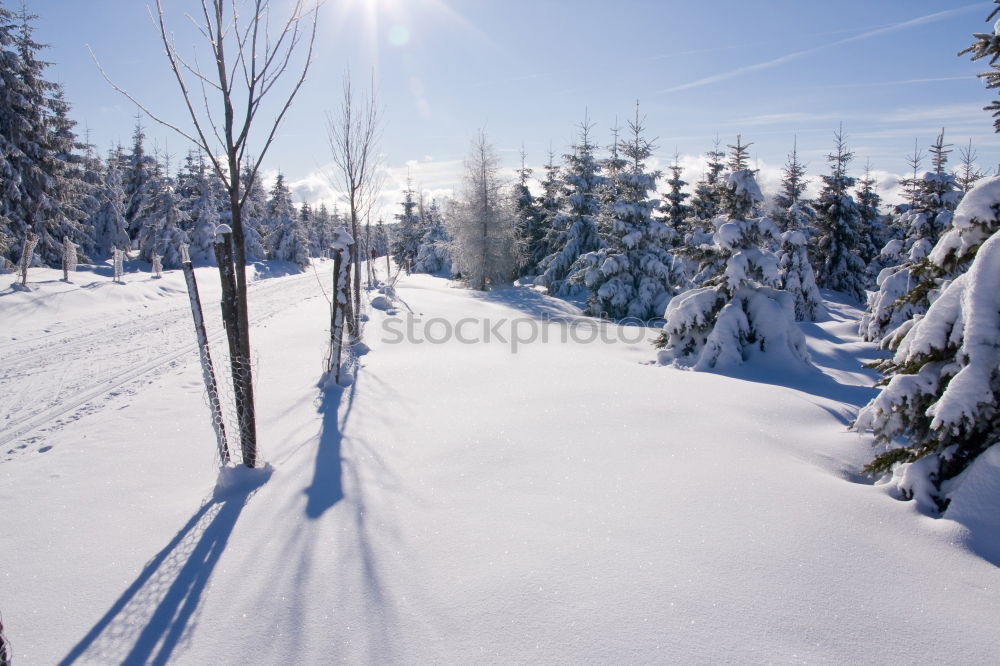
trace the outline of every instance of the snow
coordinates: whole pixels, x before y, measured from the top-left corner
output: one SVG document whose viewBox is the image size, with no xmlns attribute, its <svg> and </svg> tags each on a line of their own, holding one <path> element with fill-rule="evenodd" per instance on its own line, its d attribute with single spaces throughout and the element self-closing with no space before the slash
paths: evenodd
<svg viewBox="0 0 1000 666">
<path fill-rule="evenodd" d="M 988 237 L 992 229 L 996 228 L 994 221 L 999 217 L 995 207 L 1000 198 L 1000 177 L 990 177 L 978 182 L 957 207 L 951 226 L 940 238 L 928 255 L 929 260 L 939 266 L 946 266 L 950 257 L 965 257 Z"/>
<path fill-rule="evenodd" d="M 904 248 L 904 244 L 902 239 L 892 239 L 886 243 L 880 252 L 880 256 L 884 257 L 893 258 L 900 256 Z"/>
<path fill-rule="evenodd" d="M 1000 368 L 1000 342 L 997 335 L 1000 330 L 1000 311 L 998 307 L 1000 292 L 1000 233 L 996 233 L 983 244 L 967 274 L 957 278 L 946 292 L 961 290 L 963 320 L 954 327 L 962 331 L 952 332 L 953 340 L 962 340 L 962 349 L 965 365 L 951 380 L 940 399 L 932 408 L 932 428 L 953 428 L 964 422 L 973 422 L 978 416 L 982 405 L 996 406 L 996 399 L 992 384 Z M 920 335 L 914 345 L 921 345 Z M 930 320 L 930 311 L 924 321 Z"/>
<path fill-rule="evenodd" d="M 951 493 L 951 503 L 945 514 L 945 519 L 962 526 L 956 530 L 958 538 L 974 552 L 995 562 L 1000 560 L 1000 517 L 995 509 L 1000 500 L 1000 447 L 993 446 L 977 458 L 963 474 L 953 482 L 957 489 Z"/>
<path fill-rule="evenodd" d="M 764 201 L 764 197 L 757 182 L 753 172 L 749 170 L 745 169 L 729 173 L 726 177 L 726 184 L 728 188 L 734 190 L 737 196 L 743 195 L 755 202 Z"/>
<path fill-rule="evenodd" d="M 969 192 L 965 195 L 955 211 L 951 222 L 954 227 L 961 229 L 971 227 L 974 220 L 984 221 L 991 220 L 997 216 L 995 205 L 1000 199 L 1000 176 L 994 176 L 979 180 Z"/>
<path fill-rule="evenodd" d="M 852 481 L 871 454 L 867 439 L 846 431 L 846 424 L 872 395 L 873 375 L 858 367 L 878 354 L 854 335 L 857 310 L 827 295 L 827 318 L 802 325 L 816 370 L 746 364 L 728 374 L 689 372 L 651 364 L 653 328 L 642 339 L 583 342 L 558 335 L 572 324 L 587 332 L 618 330 L 581 315 L 577 308 L 524 287 L 475 293 L 428 275 L 403 276 L 394 290 L 400 316 L 443 321 L 532 321 L 551 335 L 511 350 L 498 338 L 482 344 L 387 343 L 382 331 L 390 314 L 372 308 L 365 335 L 368 347 L 351 387 L 318 388 L 328 338 L 330 261 L 319 261 L 304 273 L 256 280 L 249 287 L 263 471 L 219 470 L 182 278 L 177 270 L 154 282 L 147 273 L 125 272 L 125 285 L 112 284 L 108 268 L 83 269 L 64 284 L 59 270 L 31 269 L 29 293 L 0 288 L 0 407 L 5 424 L 0 452 L 0 604 L 15 664 L 82 663 L 717 663 L 988 662 L 993 649 L 1000 579 L 996 552 L 979 547 L 978 518 L 996 514 L 995 502 L 936 522 L 880 487 Z M 218 280 L 212 269 L 196 269 L 215 351 L 225 346 L 218 322 Z M 995 455 L 971 468 L 963 493 L 997 478 Z"/>
</svg>

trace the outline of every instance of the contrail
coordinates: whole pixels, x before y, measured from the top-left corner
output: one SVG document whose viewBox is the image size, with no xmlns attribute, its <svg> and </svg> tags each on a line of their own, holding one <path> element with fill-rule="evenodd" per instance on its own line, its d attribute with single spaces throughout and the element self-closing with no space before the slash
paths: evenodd
<svg viewBox="0 0 1000 666">
<path fill-rule="evenodd" d="M 707 85 L 736 77 L 743 74 L 772 68 L 813 53 L 837 46 L 862 40 L 910 28 L 916 26 L 940 21 L 955 15 L 982 9 L 992 3 L 978 3 L 953 9 L 937 12 L 891 25 L 866 31 L 860 34 L 818 46 L 793 52 L 770 60 L 729 70 L 721 73 L 661 90 L 656 94 L 681 91 Z"/>
</svg>

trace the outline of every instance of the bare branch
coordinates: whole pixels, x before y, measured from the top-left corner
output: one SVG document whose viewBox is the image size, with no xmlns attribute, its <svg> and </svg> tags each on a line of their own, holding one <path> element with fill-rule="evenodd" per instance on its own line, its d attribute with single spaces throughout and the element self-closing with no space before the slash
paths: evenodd
<svg viewBox="0 0 1000 666">
<path fill-rule="evenodd" d="M 111 87 L 131 101 L 149 117 L 156 122 L 174 131 L 195 143 L 201 145 L 199 140 L 195 138 L 188 133 L 160 117 L 154 112 L 124 89 L 119 86 L 109 75 L 103 67 L 90 46 L 86 46 L 99 71 Z"/>
</svg>

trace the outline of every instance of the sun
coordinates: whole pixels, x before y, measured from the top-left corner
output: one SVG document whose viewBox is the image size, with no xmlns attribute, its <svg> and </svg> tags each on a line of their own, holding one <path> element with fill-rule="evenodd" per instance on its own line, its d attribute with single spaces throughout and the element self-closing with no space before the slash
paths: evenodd
<svg viewBox="0 0 1000 666">
<path fill-rule="evenodd" d="M 479 28 L 470 23 L 445 0 L 338 0 L 327 5 L 332 8 L 334 37 L 339 40 L 352 40 L 360 36 L 363 48 L 367 49 L 373 61 L 377 63 L 383 49 L 387 47 L 396 51 L 416 48 L 418 35 L 425 35 L 428 30 L 446 30 L 451 34 L 458 33 L 473 37 L 478 44 L 495 47 L 493 40 Z"/>
<path fill-rule="evenodd" d="M 384 24 L 391 24 L 403 17 L 402 3 L 397 0 L 344 0 L 334 4 L 334 21 L 337 34 L 342 35 L 347 30 L 352 32 L 361 30 L 366 37 L 369 44 L 373 46 L 377 44 Z"/>
</svg>

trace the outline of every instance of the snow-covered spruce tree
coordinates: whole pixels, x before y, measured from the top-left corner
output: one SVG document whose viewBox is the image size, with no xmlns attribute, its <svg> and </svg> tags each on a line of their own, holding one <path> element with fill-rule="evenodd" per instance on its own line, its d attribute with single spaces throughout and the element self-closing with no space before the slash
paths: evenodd
<svg viewBox="0 0 1000 666">
<path fill-rule="evenodd" d="M 824 311 L 823 301 L 818 289 L 807 249 L 808 239 L 812 235 L 815 212 L 802 197 L 808 182 L 805 178 L 805 165 L 799 161 L 796 141 L 783 169 L 781 189 L 774 199 L 772 207 L 773 218 L 781 231 L 779 255 L 780 287 L 794 296 L 796 320 L 815 321 Z"/>
<path fill-rule="evenodd" d="M 792 226 L 796 219 L 793 215 L 789 220 L 789 228 L 781 233 L 779 255 L 779 286 L 793 296 L 794 302 L 795 318 L 800 321 L 816 321 L 825 311 L 822 298 L 815 281 L 815 276 L 808 255 L 807 236 L 804 230 Z"/>
<path fill-rule="evenodd" d="M 995 89 L 1000 88 L 1000 43 L 1000 31 L 995 23 L 991 32 L 973 34 L 974 40 L 970 46 L 960 51 L 959 55 L 969 54 L 971 61 L 977 61 L 983 58 L 989 58 L 990 69 L 977 75 L 985 81 L 988 89 Z M 992 112 L 994 119 L 995 132 L 1000 132 L 1000 100 L 995 100 L 983 109 Z M 1000 2 L 994 1 L 995 6 L 985 19 L 988 24 L 1000 15 Z"/>
<path fill-rule="evenodd" d="M 737 135 L 736 144 L 726 144 L 731 152 L 725 162 L 720 161 L 726 155 L 718 150 L 719 145 L 716 139 L 715 149 L 709 155 L 712 161 L 709 165 L 709 174 L 715 171 L 715 208 L 717 215 L 713 218 L 704 221 L 696 215 L 691 221 L 689 231 L 677 251 L 679 258 L 678 264 L 683 266 L 682 273 L 688 277 L 688 282 L 695 286 L 703 285 L 723 271 L 728 255 L 714 239 L 718 225 L 724 221 L 724 217 L 727 212 L 733 210 L 734 202 L 730 200 L 734 195 L 729 191 L 726 178 L 729 174 L 748 169 L 749 163 L 749 144 L 742 144 L 742 135 Z M 756 201 L 745 215 L 751 217 L 759 214 Z M 702 206 L 697 203 L 696 211 Z"/>
<path fill-rule="evenodd" d="M 149 213 L 158 197 L 161 183 L 157 175 L 159 168 L 154 157 L 146 154 L 144 146 L 145 135 L 139 118 L 138 117 L 133 135 L 132 153 L 124 157 L 122 172 L 122 181 L 126 199 L 125 215 L 130 237 L 134 240 L 144 235 L 142 228 L 148 221 L 154 225 L 156 220 L 151 220 Z"/>
<path fill-rule="evenodd" d="M 596 217 L 600 207 L 598 197 L 599 190 L 605 181 L 599 172 L 600 168 L 594 156 L 594 146 L 591 142 L 590 135 L 593 125 L 585 118 L 580 127 L 578 143 L 572 147 L 573 152 L 564 156 L 565 164 L 562 170 L 562 195 L 559 213 L 552 219 L 552 227 L 559 230 L 551 244 L 552 252 L 539 263 L 540 273 L 533 282 L 537 285 L 546 287 L 550 294 L 565 295 L 572 291 L 572 285 L 567 281 L 572 267 L 582 255 L 602 248 L 605 244 L 599 237 Z"/>
<path fill-rule="evenodd" d="M 647 320 L 660 315 L 672 295 L 677 281 L 672 268 L 673 258 L 668 249 L 671 231 L 664 223 L 652 217 L 660 201 L 649 197 L 655 190 L 660 173 L 647 170 L 647 162 L 652 155 L 653 143 L 645 138 L 643 120 L 639 115 L 637 106 L 635 119 L 627 123 L 631 139 L 619 145 L 624 164 L 614 175 L 616 199 L 608 207 L 606 246 L 583 255 L 578 259 L 584 282 L 590 292 L 587 300 L 589 314 L 615 319 L 632 318 Z"/>
<path fill-rule="evenodd" d="M 910 168 L 910 176 L 906 178 L 900 179 L 899 183 L 905 195 L 906 203 L 911 207 L 915 206 L 918 198 L 921 168 L 923 160 L 925 156 L 919 147 L 919 140 L 914 138 L 914 149 L 913 154 L 906 157 L 905 161 Z"/>
<path fill-rule="evenodd" d="M 0 195 L 0 269 L 5 269 L 14 263 L 12 249 L 16 232 L 10 202 L 17 196 L 15 172 L 16 164 L 11 158 L 15 150 L 15 144 L 11 137 L 11 130 L 19 125 L 18 114 L 21 102 L 19 92 L 22 83 L 17 75 L 20 65 L 20 60 L 13 48 L 13 14 L 0 4 Z M 23 234 L 25 229 L 19 229 Z"/>
<path fill-rule="evenodd" d="M 616 117 L 615 125 L 611 128 L 612 142 L 608 147 L 609 155 L 605 158 L 599 161 L 599 169 L 602 176 L 601 182 L 596 189 L 597 198 L 599 203 L 599 210 L 596 218 L 597 224 L 598 236 L 603 240 L 611 231 L 615 217 L 615 205 L 621 195 L 619 188 L 621 182 L 618 177 L 628 166 L 628 161 L 622 151 L 621 128 Z"/>
<path fill-rule="evenodd" d="M 309 266 L 309 244 L 308 237 L 300 222 L 299 217 L 291 200 L 291 193 L 286 184 L 283 174 L 279 173 L 270 194 L 267 206 L 268 249 L 270 259 L 291 262 L 302 268 Z"/>
<path fill-rule="evenodd" d="M 687 220 L 693 213 L 693 208 L 684 202 L 692 195 L 682 190 L 688 183 L 682 179 L 683 169 L 679 162 L 679 154 L 675 151 L 673 163 L 668 167 L 671 175 L 666 184 L 670 190 L 663 195 L 664 203 L 661 209 L 665 216 L 665 222 L 672 231 L 672 237 L 675 242 L 681 242 L 687 233 Z"/>
<path fill-rule="evenodd" d="M 661 349 L 658 356 L 659 363 L 689 366 L 697 370 L 732 367 L 757 357 L 766 358 L 775 363 L 796 366 L 810 363 L 804 338 L 795 321 L 795 303 L 792 295 L 775 287 L 780 281 L 777 258 L 768 248 L 778 235 L 777 227 L 766 217 L 749 217 L 756 205 L 764 199 L 751 171 L 744 169 L 729 174 L 726 179 L 725 215 L 718 218 L 714 240 L 725 263 L 723 272 L 704 286 L 686 291 L 674 297 L 666 309 L 663 332 L 655 345 Z"/>
<path fill-rule="evenodd" d="M 417 256 L 423 233 L 422 221 L 416 212 L 418 205 L 412 185 L 412 180 L 408 179 L 406 188 L 403 193 L 403 201 L 399 203 L 403 210 L 395 215 L 396 221 L 396 232 L 391 250 L 393 260 L 407 272 L 411 271 Z"/>
<path fill-rule="evenodd" d="M 182 263 L 181 246 L 189 243 L 189 239 L 183 228 L 186 221 L 186 214 L 181 208 L 173 187 L 167 183 L 161 183 L 158 194 L 143 220 L 138 241 L 141 259 L 151 263 L 155 252 L 161 257 L 162 266 L 167 269 L 180 268 Z"/>
<path fill-rule="evenodd" d="M 564 230 L 555 226 L 562 200 L 560 190 L 561 186 L 560 167 L 555 161 L 554 152 L 550 149 L 545 167 L 545 176 L 541 183 L 542 192 L 537 199 L 541 217 L 537 239 L 533 242 L 529 242 L 527 262 L 533 267 L 531 272 L 538 273 L 541 261 L 554 252 L 561 234 Z"/>
<path fill-rule="evenodd" d="M 538 198 L 533 195 L 528 185 L 533 170 L 526 165 L 526 154 L 522 146 L 520 168 L 516 171 L 517 179 L 513 185 L 511 193 L 512 204 L 516 220 L 515 233 L 516 244 L 519 260 L 518 275 L 523 276 L 534 276 L 537 268 L 536 252 L 544 237 L 545 229 L 544 225 L 545 213 Z"/>
<path fill-rule="evenodd" d="M 34 40 L 34 17 L 23 8 L 16 14 L 4 9 L 0 18 L 0 162 L 0 224 L 8 240 L 7 259 L 18 261 L 29 231 L 36 236 L 33 258 L 52 266 L 60 266 L 62 255 L 62 238 L 67 235 L 75 242 L 86 245 L 87 239 L 73 196 L 74 186 L 66 182 L 74 175 L 75 167 L 68 163 L 79 159 L 73 153 L 76 144 L 71 121 L 66 117 L 67 108 L 57 85 L 44 78 L 46 64 L 38 58 L 43 46 Z"/>
<path fill-rule="evenodd" d="M 750 169 L 750 147 L 753 143 L 742 143 L 742 134 L 737 134 L 735 144 L 726 144 L 730 150 L 726 165 L 726 175 L 748 170 L 754 177 L 754 183 L 757 171 Z M 739 188 L 731 188 L 728 179 L 720 192 L 721 211 L 731 217 L 735 211 L 742 210 L 747 201 L 742 198 L 748 195 Z M 760 207 L 763 199 L 754 199 L 744 214 L 748 216 L 763 216 Z"/>
<path fill-rule="evenodd" d="M 465 163 L 465 172 L 460 197 L 455 203 L 448 221 L 455 267 L 473 289 L 485 290 L 488 284 L 501 284 L 511 281 L 518 263 L 513 239 L 515 219 L 499 175 L 500 161 L 492 145 L 488 143 L 485 133 L 481 129 L 472 144 L 471 153 Z"/>
<path fill-rule="evenodd" d="M 887 376 L 882 391 L 860 412 L 854 428 L 872 431 L 882 451 L 865 469 L 877 474 L 895 469 L 894 482 L 906 498 L 916 497 L 924 507 L 945 508 L 960 474 L 982 452 L 1000 440 L 1000 349 L 996 343 L 1000 326 L 1000 176 L 978 183 L 957 208 L 951 227 L 940 239 L 928 257 L 928 263 L 939 271 L 939 294 L 923 317 L 916 317 L 898 330 L 899 342 L 893 357 L 879 367 Z"/>
<path fill-rule="evenodd" d="M 314 214 L 311 206 L 308 202 L 304 201 L 299 205 L 297 213 L 299 225 L 307 241 L 307 253 L 309 257 L 318 256 L 314 251 L 315 247 L 313 232 Z"/>
<path fill-rule="evenodd" d="M 423 217 L 424 231 L 413 268 L 414 272 L 435 274 L 449 272 L 451 263 L 449 249 L 450 242 L 439 206 L 436 200 L 432 200 L 429 206 L 425 208 Z"/>
<path fill-rule="evenodd" d="M 85 231 L 87 239 L 82 249 L 86 259 L 92 261 L 104 258 L 96 252 L 96 237 L 93 221 L 103 203 L 102 197 L 106 167 L 104 163 L 97 154 L 93 145 L 89 143 L 89 134 L 83 145 L 83 152 L 80 171 L 80 181 L 84 189 L 79 194 L 78 207 L 82 214 L 82 225 Z"/>
<path fill-rule="evenodd" d="M 243 226 L 245 255 L 246 261 L 260 261 L 266 259 L 267 253 L 265 242 L 265 229 L 267 210 L 267 202 L 265 190 L 260 184 L 259 177 L 255 177 L 247 165 L 243 170 L 243 174 L 240 180 L 241 188 L 247 193 L 241 211 L 241 221 Z M 220 221 L 228 225 L 231 215 L 227 201 L 223 199 L 220 202 Z"/>
<path fill-rule="evenodd" d="M 891 348 L 895 330 L 916 315 L 925 313 L 929 306 L 936 279 L 934 266 L 927 261 L 927 256 L 951 221 L 953 213 L 962 193 L 953 175 L 945 170 L 948 151 L 941 132 L 931 149 L 934 172 L 927 172 L 915 181 L 914 203 L 901 213 L 899 224 L 907 230 L 900 246 L 891 240 L 884 249 L 886 259 L 894 253 L 903 259 L 898 265 L 886 267 L 880 271 L 876 279 L 877 290 L 869 298 L 865 314 L 860 324 L 860 332 L 866 340 L 888 344 Z"/>
<path fill-rule="evenodd" d="M 881 255 L 880 251 L 889 239 L 889 233 L 884 222 L 884 217 L 880 211 L 881 198 L 877 191 L 877 182 L 872 172 L 870 163 L 866 163 L 864 173 L 861 179 L 857 181 L 856 198 L 861 219 L 861 240 L 859 253 L 866 264 L 866 287 L 870 287 L 875 284 L 876 273 L 872 274 L 873 262 L 877 261 Z"/>
<path fill-rule="evenodd" d="M 95 258 L 110 259 L 115 248 L 128 249 L 130 242 L 127 229 L 127 222 L 124 216 L 125 206 L 125 196 L 122 184 L 122 178 L 117 157 L 112 153 L 108 159 L 102 185 L 98 193 L 100 206 L 91 220 Z"/>
<path fill-rule="evenodd" d="M 308 229 L 312 222 L 313 218 L 313 212 L 312 207 L 309 203 L 304 201 L 299 207 L 298 212 L 299 220 L 303 227 Z"/>
<path fill-rule="evenodd" d="M 216 229 L 221 222 L 220 212 L 221 204 L 219 197 L 222 193 L 217 186 L 214 174 L 209 172 L 200 153 L 193 165 L 193 171 L 182 185 L 188 190 L 185 208 L 187 212 L 190 243 L 189 251 L 191 259 L 195 262 L 214 264 L 216 260 L 214 250 Z"/>
<path fill-rule="evenodd" d="M 707 162 L 704 177 L 696 184 L 691 203 L 695 218 L 704 222 L 710 222 L 720 213 L 722 184 L 720 179 L 725 167 L 723 160 L 725 153 L 720 150 L 720 140 L 716 137 L 713 149 L 706 153 Z M 711 227 L 710 223 L 706 227 Z"/>
<path fill-rule="evenodd" d="M 906 246 L 908 250 L 918 243 L 924 245 L 927 249 L 924 254 L 935 244 L 944 230 L 949 226 L 953 212 L 961 199 L 962 191 L 953 174 L 949 173 L 946 167 L 951 144 L 944 144 L 944 131 L 943 128 L 930 149 L 933 171 L 925 172 L 915 181 L 913 199 L 908 216 L 903 222 L 906 233 Z"/>
<path fill-rule="evenodd" d="M 856 199 L 860 216 L 858 253 L 865 265 L 865 289 L 877 288 L 877 276 L 892 253 L 883 251 L 888 241 L 892 240 L 892 233 L 885 223 L 885 218 L 879 210 L 881 198 L 877 192 L 877 181 L 872 173 L 870 163 L 866 162 L 864 174 L 857 182 Z M 872 298 L 870 292 L 866 298 Z"/>
<path fill-rule="evenodd" d="M 970 138 L 968 145 L 960 149 L 961 162 L 958 168 L 954 173 L 955 180 L 963 194 L 967 193 L 977 181 L 988 175 L 977 167 L 976 162 L 978 158 L 977 152 L 973 148 L 972 142 Z"/>
<path fill-rule="evenodd" d="M 975 185 L 956 208 L 950 227 L 927 257 L 926 265 L 937 267 L 944 279 L 931 296 L 938 294 L 923 317 L 915 317 L 897 329 L 895 356 L 879 368 L 890 375 L 880 394 L 860 412 L 854 428 L 874 431 L 876 443 L 886 448 L 866 469 L 873 474 L 893 470 L 893 480 L 905 498 L 914 498 L 926 508 L 945 509 L 967 470 L 980 455 L 1000 440 L 1000 356 L 996 342 L 1000 323 L 1000 178 L 989 178 Z M 1000 35 L 996 32 L 975 34 L 975 43 L 961 53 L 971 53 L 974 60 L 989 56 L 991 70 L 983 76 L 991 89 L 1000 85 Z M 994 111 L 996 131 L 1000 132 L 1000 102 L 994 102 L 986 109 Z M 987 18 L 991 22 L 1000 12 L 1000 1 Z"/>
<path fill-rule="evenodd" d="M 378 256 L 385 256 L 388 252 L 390 243 L 389 240 L 389 234 L 383 219 L 379 219 L 376 224 L 373 233 L 373 239 L 372 244 Z"/>
<path fill-rule="evenodd" d="M 782 171 L 782 177 L 780 189 L 774 196 L 770 213 L 771 220 L 778 226 L 780 231 L 785 231 L 790 228 L 804 230 L 807 234 L 811 234 L 812 220 L 815 214 L 803 196 L 809 181 L 805 178 L 806 172 L 806 165 L 800 161 L 797 150 L 797 136 L 793 143 L 793 149 L 788 155 Z M 795 215 L 795 220 L 789 219 Z"/>
<path fill-rule="evenodd" d="M 824 185 L 815 204 L 817 233 L 812 240 L 812 252 L 817 282 L 822 287 L 844 292 L 860 303 L 865 301 L 865 264 L 860 255 L 861 235 L 861 215 L 856 203 L 850 192 L 856 180 L 847 175 L 847 167 L 854 155 L 848 150 L 842 128 L 835 132 L 834 151 L 826 156 L 831 166 L 831 174 L 821 176 Z"/>
<path fill-rule="evenodd" d="M 54 154 L 53 185 L 52 191 L 60 213 L 48 226 L 48 233 L 60 239 L 60 248 L 63 240 L 68 237 L 77 248 L 78 255 L 85 261 L 93 245 L 93 241 L 88 222 L 90 215 L 96 209 L 95 184 L 99 176 L 87 174 L 87 168 L 93 165 L 93 160 L 89 164 L 82 151 L 89 148 L 79 141 L 74 131 L 76 122 L 69 118 L 69 105 L 65 100 L 62 86 L 54 85 L 52 94 L 47 101 L 49 114 L 46 119 L 50 147 Z"/>
<path fill-rule="evenodd" d="M 318 207 L 313 209 L 311 223 L 308 231 L 310 240 L 310 254 L 315 257 L 329 257 L 334 238 L 335 225 L 330 212 L 325 203 L 321 203 Z M 362 256 L 362 261 L 368 258 Z"/>
</svg>

